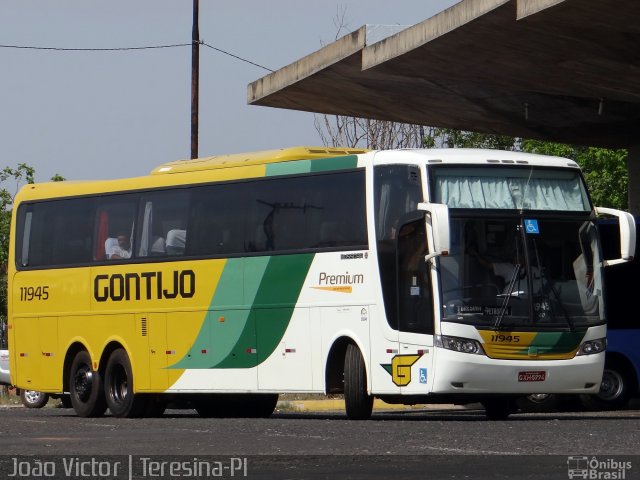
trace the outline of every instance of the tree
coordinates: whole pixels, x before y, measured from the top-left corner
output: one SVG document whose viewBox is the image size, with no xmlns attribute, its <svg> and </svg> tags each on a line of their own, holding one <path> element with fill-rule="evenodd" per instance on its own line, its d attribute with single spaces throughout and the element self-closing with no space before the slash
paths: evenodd
<svg viewBox="0 0 640 480">
<path fill-rule="evenodd" d="M 628 174 L 626 164 L 628 153 L 624 148 L 615 150 L 600 148 L 573 146 L 557 143 L 534 140 L 526 140 L 521 143 L 523 151 L 548 155 L 552 155 L 570 158 L 580 165 L 590 192 L 591 198 L 595 205 L 625 210 L 628 206 Z"/>
<path fill-rule="evenodd" d="M 483 148 L 505 150 L 520 150 L 520 139 L 504 135 L 490 134 L 466 131 L 444 128 L 435 128 L 430 130 L 433 132 L 431 146 L 447 148 Z"/>
<path fill-rule="evenodd" d="M 519 140 L 508 136 L 481 133 L 417 125 L 388 121 L 336 115 L 323 115 L 315 115 L 314 124 L 322 142 L 326 146 L 379 149 L 416 148 L 431 148 L 435 147 L 452 148 L 456 147 L 471 148 L 489 148 L 507 150 L 519 150 Z"/>
<path fill-rule="evenodd" d="M 322 141 L 325 146 L 335 146 L 376 149 L 453 147 L 472 148 L 485 148 L 522 151 L 570 158 L 579 164 L 583 172 L 593 203 L 599 206 L 621 209 L 628 209 L 628 176 L 626 164 L 627 151 L 622 149 L 617 150 L 589 147 L 584 147 L 537 140 L 525 140 L 502 135 L 487 134 L 443 128 L 427 127 L 388 121 L 342 116 L 316 115 L 314 123 Z"/>
<path fill-rule="evenodd" d="M 394 122 L 335 115 L 316 115 L 314 122 L 324 146 L 339 146 L 355 148 L 385 149 L 402 148 L 418 148 L 423 146 L 424 136 L 424 128 L 414 125 Z"/>
</svg>

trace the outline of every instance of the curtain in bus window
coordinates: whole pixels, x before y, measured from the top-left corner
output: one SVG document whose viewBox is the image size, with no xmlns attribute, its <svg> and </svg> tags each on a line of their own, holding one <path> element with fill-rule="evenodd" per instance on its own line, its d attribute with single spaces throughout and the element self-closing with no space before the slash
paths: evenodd
<svg viewBox="0 0 640 480">
<path fill-rule="evenodd" d="M 181 190 L 179 191 L 166 191 L 146 194 L 143 198 L 142 222 L 136 250 L 140 257 L 172 255 L 184 255 L 188 236 L 187 227 L 189 212 L 189 201 L 190 195 L 188 191 Z"/>
<path fill-rule="evenodd" d="M 98 232 L 97 237 L 98 237 L 95 248 L 96 249 L 95 256 L 95 260 L 99 260 L 98 261 L 106 259 L 105 243 L 108 237 L 108 213 L 104 211 L 100 212 L 98 220 Z"/>
<path fill-rule="evenodd" d="M 386 233 L 391 231 L 391 227 L 386 224 L 392 221 L 389 214 L 390 204 L 391 186 L 388 184 L 381 184 L 380 187 L 379 200 L 377 212 L 377 238 L 384 238 Z"/>
<path fill-rule="evenodd" d="M 148 256 L 149 249 L 150 245 L 151 236 L 152 220 L 153 204 L 150 200 L 145 203 L 143 218 L 142 229 L 141 233 L 140 238 L 139 256 Z"/>
<path fill-rule="evenodd" d="M 584 211 L 589 210 L 581 184 L 580 178 L 576 175 L 566 179 L 538 178 L 505 178 L 485 176 L 437 175 L 435 195 L 437 203 L 444 203 L 453 208 L 508 209 L 553 210 L 572 211 Z"/>
<path fill-rule="evenodd" d="M 134 232 L 135 220 L 137 209 L 137 196 L 127 194 L 101 198 L 97 200 L 98 205 L 96 219 L 100 222 L 104 222 L 103 228 L 107 231 L 107 238 L 103 240 L 104 234 L 98 235 L 95 240 L 94 252 L 99 252 L 101 249 L 100 244 L 104 245 L 106 259 L 118 259 L 131 258 L 133 251 L 132 247 L 134 238 Z"/>
</svg>

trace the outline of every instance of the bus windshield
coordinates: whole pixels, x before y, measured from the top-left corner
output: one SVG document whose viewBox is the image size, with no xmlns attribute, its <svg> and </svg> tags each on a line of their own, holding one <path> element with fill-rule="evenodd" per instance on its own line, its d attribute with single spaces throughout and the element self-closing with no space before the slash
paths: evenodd
<svg viewBox="0 0 640 480">
<path fill-rule="evenodd" d="M 575 329 L 603 323 L 601 264 L 595 225 L 589 220 L 530 218 L 522 215 L 495 219 L 456 215 L 451 221 L 451 251 L 449 256 L 440 258 L 443 320 L 496 328 Z"/>
<path fill-rule="evenodd" d="M 451 208 L 460 208 L 514 210 L 574 211 L 587 212 L 591 211 L 591 206 L 579 171 L 531 167 L 511 167 L 487 165 L 487 166 L 441 167 L 433 168 L 433 177 L 434 202 L 446 204 Z"/>
</svg>

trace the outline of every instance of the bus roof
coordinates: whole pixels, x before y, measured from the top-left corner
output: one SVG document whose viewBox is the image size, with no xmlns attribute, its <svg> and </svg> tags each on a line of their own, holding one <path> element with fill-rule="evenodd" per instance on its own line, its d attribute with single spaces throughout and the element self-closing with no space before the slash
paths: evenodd
<svg viewBox="0 0 640 480">
<path fill-rule="evenodd" d="M 507 165 L 511 164 L 569 168 L 580 168 L 577 163 L 568 158 L 504 150 L 462 148 L 433 148 L 431 149 L 414 149 L 381 151 L 375 152 L 376 163 L 388 163 L 414 161 L 418 163 L 458 165 L 475 165 L 498 164 Z"/>
<path fill-rule="evenodd" d="M 292 148 L 215 156 L 189 160 L 174 161 L 158 166 L 147 176 L 106 180 L 50 182 L 24 185 L 16 198 L 16 202 L 49 198 L 85 195 L 95 193 L 121 192 L 176 185 L 254 177 L 264 175 L 264 166 L 275 163 L 302 160 L 309 160 L 356 155 L 369 152 L 365 149 L 318 147 L 290 147 Z M 181 174 L 179 180 L 168 174 Z M 208 171 L 211 175 L 202 175 Z"/>
<path fill-rule="evenodd" d="M 271 164 L 351 156 L 370 153 L 369 159 L 373 164 L 408 163 L 447 164 L 451 165 L 508 164 L 580 168 L 571 159 L 518 152 L 483 149 L 463 149 L 459 148 L 390 150 L 372 151 L 363 149 L 300 146 L 283 149 L 224 155 L 170 162 L 157 167 L 147 176 L 108 180 L 51 182 L 25 185 L 16 198 L 16 202 L 38 199 L 86 195 L 96 193 L 121 192 L 196 183 L 260 177 L 265 175 L 265 167 Z M 177 174 L 178 178 L 170 174 Z"/>
<path fill-rule="evenodd" d="M 152 170 L 151 174 L 169 174 L 245 166 L 273 163 L 297 160 L 302 160 L 361 154 L 369 150 L 363 149 L 320 147 L 304 147 L 300 146 L 282 149 L 223 155 L 207 157 L 190 160 L 175 161 L 163 164 Z"/>
</svg>

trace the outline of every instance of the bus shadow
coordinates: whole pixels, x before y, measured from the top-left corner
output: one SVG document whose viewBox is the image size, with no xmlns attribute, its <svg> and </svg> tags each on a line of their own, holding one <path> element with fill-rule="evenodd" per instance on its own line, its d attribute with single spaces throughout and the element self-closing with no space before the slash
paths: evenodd
<svg viewBox="0 0 640 480">
<path fill-rule="evenodd" d="M 375 412 L 368 421 L 399 421 L 422 422 L 434 421 L 449 422 L 467 422 L 488 421 L 483 410 L 444 410 L 440 411 L 426 410 L 412 410 L 410 411 Z M 634 415 L 629 411 L 619 411 L 615 412 L 573 412 L 567 413 L 563 412 L 543 413 L 514 413 L 505 422 L 521 422 L 560 421 L 609 420 L 615 421 L 626 420 L 640 420 L 640 411 Z M 287 420 L 311 419 L 316 420 L 348 420 L 343 412 L 299 412 L 291 413 L 280 412 L 273 415 L 272 418 Z"/>
</svg>

